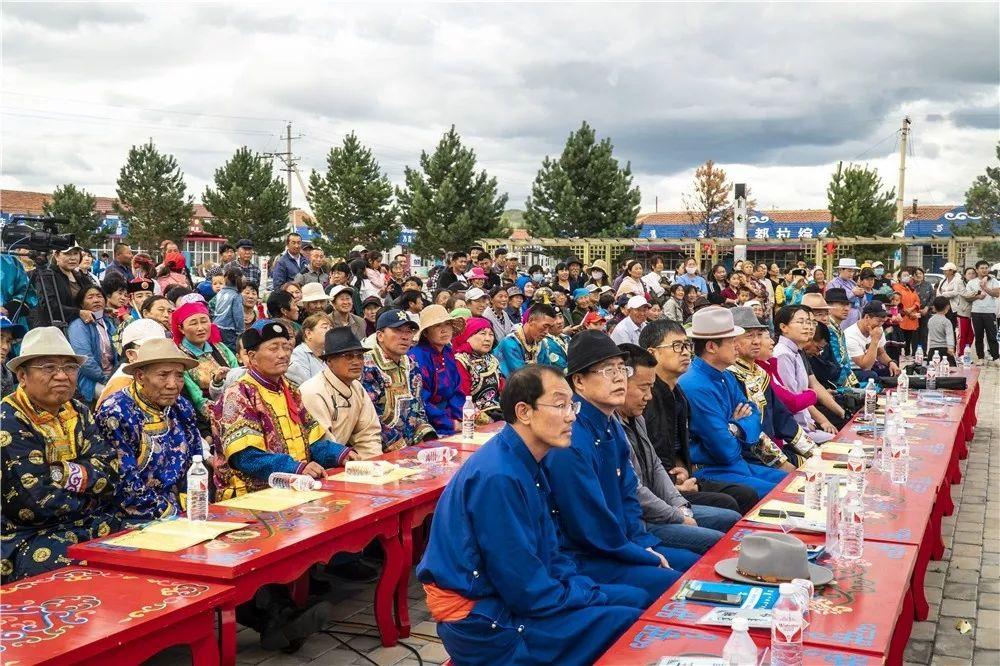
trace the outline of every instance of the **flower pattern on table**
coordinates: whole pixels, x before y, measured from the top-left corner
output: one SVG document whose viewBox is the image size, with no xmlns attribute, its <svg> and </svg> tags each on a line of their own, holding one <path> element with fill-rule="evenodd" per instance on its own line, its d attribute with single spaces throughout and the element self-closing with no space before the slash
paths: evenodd
<svg viewBox="0 0 1000 666">
<path fill-rule="evenodd" d="M 92 595 L 65 595 L 38 602 L 30 601 L 18 604 L 10 604 L 0 603 L 0 654 L 9 648 L 16 648 L 58 638 L 74 627 L 86 624 L 101 604 L 101 600 Z"/>
<path fill-rule="evenodd" d="M 721 637 L 711 633 L 681 629 L 675 627 L 647 624 L 638 631 L 633 638 L 630 647 L 638 649 L 645 649 L 657 641 L 674 640 L 682 638 L 710 642 L 721 641 Z"/>
</svg>

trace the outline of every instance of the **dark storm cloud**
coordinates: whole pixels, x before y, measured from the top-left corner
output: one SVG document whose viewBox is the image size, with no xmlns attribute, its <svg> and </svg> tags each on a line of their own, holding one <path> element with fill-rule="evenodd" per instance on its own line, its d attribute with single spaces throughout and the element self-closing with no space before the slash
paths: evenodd
<svg viewBox="0 0 1000 666">
<path fill-rule="evenodd" d="M 965 127 L 979 129 L 996 129 L 1000 128 L 1000 110 L 996 107 L 991 108 L 987 107 L 971 107 L 953 111 L 949 114 L 949 118 L 959 127 Z"/>
</svg>

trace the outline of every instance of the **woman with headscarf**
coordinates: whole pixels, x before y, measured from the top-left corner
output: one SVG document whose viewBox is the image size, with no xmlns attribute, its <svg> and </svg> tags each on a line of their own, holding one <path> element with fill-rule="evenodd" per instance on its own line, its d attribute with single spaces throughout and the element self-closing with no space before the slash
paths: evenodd
<svg viewBox="0 0 1000 666">
<path fill-rule="evenodd" d="M 223 384 L 229 369 L 237 367 L 238 362 L 234 354 L 221 341 L 221 336 L 211 320 L 208 308 L 203 300 L 181 300 L 171 316 L 171 333 L 174 341 L 183 352 L 198 362 L 198 366 L 184 372 L 185 393 L 192 402 L 199 416 L 199 430 L 204 434 L 209 431 L 209 406 L 221 395 Z M 185 298 L 199 298 L 193 295 Z"/>
<path fill-rule="evenodd" d="M 163 266 L 159 272 L 156 281 L 164 293 L 172 286 L 178 285 L 190 288 L 191 286 L 185 273 L 186 261 L 183 255 L 179 252 L 168 252 L 164 259 Z"/>
<path fill-rule="evenodd" d="M 77 387 L 81 400 L 90 405 L 114 372 L 118 365 L 119 359 L 114 343 L 117 332 L 115 325 L 111 319 L 105 315 L 106 300 L 102 291 L 98 286 L 91 284 L 82 288 L 74 301 L 74 306 L 93 315 L 88 323 L 79 317 L 70 323 L 67 334 L 70 343 L 76 353 L 88 357 L 80 369 Z"/>
<path fill-rule="evenodd" d="M 499 396 L 504 384 L 504 379 L 500 371 L 499 361 L 492 351 L 495 338 L 490 321 L 481 317 L 472 317 L 467 322 L 463 331 L 455 336 L 453 343 L 460 379 L 460 392 L 464 395 L 471 395 L 477 410 L 477 424 L 484 425 L 494 421 L 502 420 L 499 401 Z"/>
<path fill-rule="evenodd" d="M 456 358 L 451 343 L 455 333 L 464 329 L 465 321 L 460 318 L 451 318 L 444 307 L 435 304 L 424 308 L 420 314 L 419 341 L 408 353 L 421 375 L 421 399 L 425 407 L 428 420 L 439 436 L 447 436 L 461 430 L 462 410 L 466 396 L 461 389 L 461 379 Z"/>
</svg>

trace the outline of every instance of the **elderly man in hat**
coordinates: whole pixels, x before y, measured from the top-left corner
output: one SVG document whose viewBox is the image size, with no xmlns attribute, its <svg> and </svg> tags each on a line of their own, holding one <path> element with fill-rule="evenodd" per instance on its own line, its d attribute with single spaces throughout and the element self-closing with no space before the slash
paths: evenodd
<svg viewBox="0 0 1000 666">
<path fill-rule="evenodd" d="M 120 478 L 120 466 L 114 448 L 101 436 L 87 407 L 73 398 L 79 371 L 85 357 L 76 355 L 63 334 L 55 327 L 38 327 L 27 333 L 23 340 L 20 355 L 7 362 L 7 368 L 17 376 L 18 388 L 0 402 L 0 420 L 4 424 L 0 437 L 0 478 L 4 498 L 0 524 L 0 581 L 5 583 L 72 563 L 65 553 L 70 545 L 110 534 L 121 526 L 120 514 L 113 501 Z"/>
<path fill-rule="evenodd" d="M 117 502 L 127 514 L 138 518 L 153 519 L 173 516 L 182 511 L 180 496 L 185 491 L 186 475 L 192 455 L 203 455 L 202 439 L 198 431 L 194 409 L 190 401 L 181 395 L 184 388 L 184 371 L 197 366 L 197 361 L 186 355 L 171 341 L 162 336 L 143 343 L 135 354 L 135 360 L 124 366 L 123 372 L 133 380 L 127 387 L 110 395 L 95 413 L 98 429 L 106 441 L 116 442 L 122 478 L 117 491 Z"/>
<path fill-rule="evenodd" d="M 408 355 L 419 327 L 402 310 L 390 309 L 382 313 L 376 322 L 375 345 L 365 356 L 361 382 L 374 405 L 381 424 L 382 445 L 383 451 L 392 451 L 438 436 L 430 424 L 421 397 L 422 381 L 416 365 Z"/>
<path fill-rule="evenodd" d="M 797 467 L 789 461 L 789 456 L 781 449 L 782 445 L 789 447 L 792 460 L 797 456 L 810 457 L 817 446 L 796 421 L 793 416 L 774 394 L 771 388 L 771 379 L 767 371 L 756 363 L 761 351 L 761 339 L 768 329 L 767 325 L 761 322 L 748 307 L 738 307 L 731 310 L 735 325 L 744 329 L 745 333 L 735 339 L 737 357 L 729 369 L 737 379 L 749 400 L 756 405 L 763 430 L 759 439 L 743 456 L 751 462 L 759 462 L 769 467 L 792 471 Z"/>
<path fill-rule="evenodd" d="M 842 324 L 850 313 L 851 303 L 845 291 L 839 288 L 827 290 L 824 298 L 827 308 L 827 320 L 826 327 L 829 334 L 829 338 L 827 347 L 829 355 L 840 368 L 835 382 L 837 386 L 854 387 L 858 386 L 858 378 L 852 370 L 852 361 L 847 349 L 847 345 Z"/>
<path fill-rule="evenodd" d="M 579 571 L 575 563 L 562 552 L 551 515 L 549 479 L 542 467 L 547 457 L 570 446 L 572 429 L 579 406 L 560 371 L 542 366 L 528 366 L 511 375 L 499 401 L 506 426 L 461 467 L 439 500 L 426 551 L 416 573 L 426 592 L 428 606 L 446 650 L 457 663 L 496 664 L 590 664 L 638 617 L 638 609 L 645 607 L 647 594 L 633 586 L 599 584 Z"/>
<path fill-rule="evenodd" d="M 536 363 L 540 343 L 549 333 L 553 318 L 562 321 L 554 306 L 542 303 L 532 306 L 524 323 L 515 325 L 513 331 L 500 341 L 494 352 L 500 362 L 502 374 L 509 376 L 522 367 Z"/>
<path fill-rule="evenodd" d="M 223 272 L 230 267 L 237 267 L 242 273 L 244 278 L 259 285 L 261 284 L 261 270 L 253 260 L 254 250 L 253 242 L 248 239 L 240 239 L 236 245 L 236 259 L 222 266 Z M 280 286 L 276 285 L 275 291 Z"/>
<path fill-rule="evenodd" d="M 633 295 L 627 301 L 625 307 L 628 315 L 616 325 L 611 334 L 612 340 L 617 344 L 638 344 L 639 335 L 646 323 L 650 309 L 650 305 L 644 295 Z"/>
<path fill-rule="evenodd" d="M 213 429 L 216 487 L 220 498 L 229 498 L 265 488 L 270 474 L 276 472 L 303 474 L 319 479 L 324 477 L 326 468 L 341 466 L 353 453 L 349 448 L 328 438 L 327 434 L 303 405 L 298 391 L 283 378 L 290 361 L 292 345 L 287 324 L 270 320 L 257 328 L 248 329 L 240 338 L 247 357 L 247 373 L 229 387 L 214 407 Z"/>
<path fill-rule="evenodd" d="M 621 351 L 607 335 L 598 331 L 582 331 L 573 338 L 569 348 L 567 375 L 580 409 L 579 418 L 573 423 L 570 447 L 550 452 L 543 462 L 550 481 L 560 530 L 561 546 L 575 561 L 580 572 L 601 584 L 625 584 L 641 588 L 646 594 L 643 605 L 649 605 L 679 578 L 678 570 L 684 570 L 698 558 L 688 550 L 668 549 L 645 528 L 637 495 L 637 478 L 631 463 L 628 439 L 615 412 L 624 406 L 628 379 L 633 369 L 625 364 L 626 352 Z"/>
<path fill-rule="evenodd" d="M 745 461 L 744 452 L 759 441 L 762 428 L 758 407 L 748 400 L 736 378 L 728 369 L 737 359 L 735 339 L 744 334 L 744 329 L 735 325 L 731 311 L 718 306 L 708 306 L 694 313 L 689 336 L 694 340 L 694 358 L 688 371 L 681 376 L 678 383 L 688 401 L 690 409 L 690 437 L 692 462 L 699 466 L 696 477 L 751 486 L 761 498 L 786 476 L 786 472 Z"/>
<path fill-rule="evenodd" d="M 329 295 L 333 306 L 330 316 L 334 327 L 349 327 L 356 337 L 362 339 L 366 337 L 366 324 L 364 318 L 354 313 L 354 303 L 355 290 L 349 286 L 339 285 L 330 289 Z"/>
<path fill-rule="evenodd" d="M 341 327 L 327 331 L 322 352 L 320 358 L 326 366 L 321 372 L 304 382 L 300 387 L 303 405 L 325 430 L 329 439 L 345 444 L 355 451 L 362 460 L 382 455 L 381 426 L 374 404 L 360 381 L 364 364 L 365 349 L 360 340 L 347 328 Z"/>
<path fill-rule="evenodd" d="M 121 342 L 123 351 L 124 361 L 111 376 L 98 397 L 95 404 L 95 410 L 112 394 L 125 388 L 132 383 L 133 378 L 124 371 L 126 364 L 136 361 L 139 347 L 147 341 L 157 339 L 166 339 L 169 335 L 160 323 L 151 319 L 139 319 L 129 324 L 121 333 Z"/>
<path fill-rule="evenodd" d="M 841 323 L 841 328 L 845 329 L 857 321 L 864 306 L 865 294 L 865 289 L 854 280 L 859 269 L 856 260 L 852 258 L 841 258 L 836 267 L 838 276 L 827 283 L 826 289 L 827 293 L 832 289 L 842 289 L 849 300 L 851 308 L 847 316 Z"/>
</svg>

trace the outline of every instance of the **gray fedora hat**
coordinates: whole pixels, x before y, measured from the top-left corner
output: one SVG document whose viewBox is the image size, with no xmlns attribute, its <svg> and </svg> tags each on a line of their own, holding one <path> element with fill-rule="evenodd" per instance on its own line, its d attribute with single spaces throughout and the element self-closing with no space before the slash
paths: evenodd
<svg viewBox="0 0 1000 666">
<path fill-rule="evenodd" d="M 828 585 L 834 578 L 833 573 L 829 568 L 809 563 L 805 544 L 793 535 L 774 532 L 754 532 L 744 537 L 741 542 L 739 557 L 717 562 L 715 569 L 717 574 L 730 580 L 755 585 L 775 586 L 797 578 L 808 579 L 816 586 Z"/>
<path fill-rule="evenodd" d="M 767 325 L 763 323 L 755 316 L 751 307 L 743 306 L 732 308 L 730 311 L 733 317 L 734 325 L 742 328 L 746 330 L 757 329 L 768 329 Z"/>
<path fill-rule="evenodd" d="M 728 309 L 718 306 L 709 306 L 696 311 L 692 317 L 689 337 L 696 339 L 719 339 L 735 337 L 746 333 L 743 328 L 735 325 L 732 312 Z"/>
</svg>

